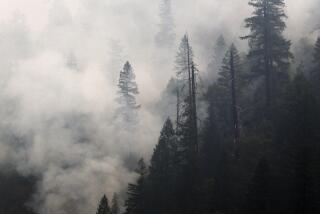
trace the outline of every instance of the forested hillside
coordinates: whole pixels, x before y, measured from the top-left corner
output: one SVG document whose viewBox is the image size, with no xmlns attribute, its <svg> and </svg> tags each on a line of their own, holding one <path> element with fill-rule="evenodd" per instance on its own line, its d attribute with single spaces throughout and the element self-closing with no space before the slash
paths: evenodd
<svg viewBox="0 0 320 214">
<path fill-rule="evenodd" d="M 66 0 L 52 1 L 32 0 L 25 2 L 18 0 L 0 0 L 0 214 L 234 214 L 320 214 L 320 5 L 319 0 L 110 0 Z"/>
<path fill-rule="evenodd" d="M 125 214 L 183 214 L 237 214 L 244 213 L 287 214 L 320 213 L 320 108 L 319 104 L 320 98 L 319 88 L 320 82 L 320 38 L 309 48 L 305 51 L 312 59 L 303 59 L 295 58 L 290 49 L 291 43 L 283 33 L 286 28 L 285 2 L 281 0 L 252 0 L 248 3 L 254 10 L 251 17 L 244 20 L 245 27 L 249 29 L 249 35 L 238 35 L 243 39 L 248 41 L 249 49 L 245 54 L 239 52 L 234 44 L 227 44 L 221 35 L 217 42 L 217 50 L 225 53 L 219 64 L 219 72 L 217 78 L 209 83 L 204 95 L 200 92 L 201 83 L 190 41 L 186 34 L 182 39 L 176 57 L 176 77 L 170 81 L 167 93 L 176 96 L 176 116 L 165 121 L 148 167 L 142 158 L 137 167 L 138 178 L 136 183 L 129 184 L 125 204 Z M 197 102 L 207 102 L 207 117 L 200 127 L 197 115 Z M 213 71 L 218 64 L 211 63 Z"/>
</svg>

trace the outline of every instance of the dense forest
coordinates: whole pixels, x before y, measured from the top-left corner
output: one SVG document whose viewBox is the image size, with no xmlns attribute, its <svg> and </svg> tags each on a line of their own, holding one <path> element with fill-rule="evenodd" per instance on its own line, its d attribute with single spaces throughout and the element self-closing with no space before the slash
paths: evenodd
<svg viewBox="0 0 320 214">
<path fill-rule="evenodd" d="M 216 46 L 222 56 L 218 76 L 215 81 L 209 83 L 209 87 L 203 95 L 200 91 L 200 74 L 194 61 L 193 51 L 187 35 L 182 38 L 176 57 L 176 77 L 170 81 L 170 86 L 165 93 L 170 93 L 177 98 L 175 118 L 167 118 L 161 131 L 158 143 L 155 148 L 149 166 L 141 158 L 136 169 L 139 176 L 136 182 L 128 185 L 124 214 L 141 214 L 145 213 L 162 214 L 201 214 L 280 213 L 312 214 L 320 212 L 320 136 L 319 132 L 320 122 L 319 90 L 320 80 L 320 37 L 313 46 L 305 50 L 313 58 L 306 61 L 311 64 L 306 65 L 304 59 L 295 59 L 290 50 L 291 42 L 282 34 L 286 28 L 285 4 L 283 0 L 252 0 L 248 4 L 255 9 L 252 15 L 245 20 L 245 26 L 251 33 L 240 38 L 249 42 L 249 49 L 247 53 L 239 53 L 235 44 L 226 44 L 222 35 L 218 40 Z M 200 127 L 197 115 L 197 102 L 207 101 L 207 118 Z M 97 214 L 119 214 L 119 209 L 108 208 L 108 202 L 105 196 L 101 200 Z M 131 100 L 133 96 L 127 96 L 127 106 L 136 105 Z M 126 94 L 137 91 L 133 88 L 126 88 Z M 121 90 L 123 83 L 121 74 L 120 82 Z M 113 199 L 112 207 L 117 205 Z M 123 71 L 128 70 L 126 64 Z M 132 85 L 128 80 L 128 85 Z"/>
<path fill-rule="evenodd" d="M 102 214 L 304 214 L 320 214 L 320 39 L 301 40 L 294 51 L 293 45 L 285 33 L 287 17 L 285 0 L 248 0 L 253 13 L 243 21 L 248 35 L 238 35 L 238 41 L 232 41 L 221 32 L 219 37 L 206 43 L 214 43 L 213 52 L 205 72 L 201 71 L 192 43 L 192 37 L 187 33 L 183 35 L 178 46 L 171 50 L 175 43 L 175 34 L 170 0 L 163 0 L 160 9 L 160 30 L 154 38 L 159 52 L 164 49 L 175 52 L 175 58 L 168 60 L 174 62 L 172 76 L 161 96 L 152 107 L 154 114 L 161 118 L 162 125 L 157 142 L 150 159 L 146 159 L 145 153 L 137 154 L 133 152 L 126 156 L 125 165 L 126 169 L 134 174 L 132 182 L 123 187 L 124 191 L 107 190 L 96 203 L 96 209 L 91 213 Z M 15 168 L 0 162 L 0 167 L 8 170 L 0 172 L 0 214 L 26 214 L 43 213 L 33 208 L 42 203 L 50 203 L 45 200 L 47 196 L 36 198 L 34 192 L 41 192 L 37 180 L 43 179 L 50 183 L 51 179 L 30 173 L 20 174 Z M 124 129 L 129 133 L 139 133 L 139 112 L 142 107 L 137 97 L 141 90 L 136 80 L 133 60 L 121 64 L 121 68 L 116 66 L 115 70 L 121 70 L 117 78 L 116 109 L 112 119 L 116 131 Z M 79 125 L 76 135 L 78 145 L 85 145 L 96 132 Z M 79 207 L 87 199 L 75 197 L 71 204 L 63 203 L 63 213 L 82 213 Z M 77 72 L 81 69 L 81 63 L 71 54 L 66 66 Z M 81 119 L 70 117 L 70 123 L 62 126 L 72 126 L 88 119 L 81 114 Z M 63 169 L 68 170 L 77 165 L 75 157 L 70 163 L 61 163 Z M 58 189 L 53 185 L 52 189 L 43 187 L 49 196 Z M 247 43 L 248 49 L 238 48 L 239 41 Z M 76 156 L 83 153 L 68 145 Z M 70 184 L 75 192 L 83 190 Z M 49 209 L 42 209 L 44 214 L 53 212 Z M 97 189 L 104 191 L 104 187 L 95 184 Z M 83 177 L 74 172 L 73 177 Z M 95 170 L 104 168 L 100 165 Z M 164 57 L 172 57 L 168 54 Z"/>
</svg>

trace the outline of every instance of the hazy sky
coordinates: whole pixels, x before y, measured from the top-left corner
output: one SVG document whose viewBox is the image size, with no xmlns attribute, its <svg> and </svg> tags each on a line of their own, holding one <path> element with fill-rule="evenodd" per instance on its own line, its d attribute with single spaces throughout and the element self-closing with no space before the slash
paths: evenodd
<svg viewBox="0 0 320 214">
<path fill-rule="evenodd" d="M 159 0 L 0 0 L 0 165 L 11 163 L 20 173 L 37 175 L 41 178 L 38 182 L 36 192 L 31 202 L 33 207 L 41 214 L 81 214 L 94 213 L 98 201 L 102 194 L 107 193 L 109 197 L 116 191 L 123 191 L 127 183 L 133 180 L 136 175 L 126 168 L 131 152 L 148 158 L 156 142 L 163 122 L 161 118 L 153 112 L 151 106 L 157 101 L 167 82 L 174 73 L 174 51 L 159 50 L 154 43 L 154 37 L 158 30 L 159 16 Z M 240 42 L 238 37 L 246 34 L 243 21 L 251 12 L 246 0 L 172 0 L 177 42 L 187 31 L 191 40 L 200 72 L 204 72 L 209 59 L 210 48 L 221 33 L 225 35 L 228 41 L 237 43 L 242 50 L 246 50 L 246 42 Z M 125 127 L 118 128 L 113 122 L 113 112 L 117 106 L 115 102 L 117 79 L 121 64 L 129 59 L 135 70 L 140 92 L 138 100 L 142 105 L 140 112 L 140 122 L 134 133 Z M 287 0 L 288 28 L 286 36 L 294 41 L 309 35 L 320 21 L 319 11 L 320 7 L 319 0 Z M 75 67 L 69 66 L 72 61 Z"/>
</svg>

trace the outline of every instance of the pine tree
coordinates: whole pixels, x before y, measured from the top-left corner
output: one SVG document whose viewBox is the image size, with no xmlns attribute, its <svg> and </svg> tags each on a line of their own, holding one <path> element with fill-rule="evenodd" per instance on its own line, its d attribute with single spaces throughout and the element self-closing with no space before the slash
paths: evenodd
<svg viewBox="0 0 320 214">
<path fill-rule="evenodd" d="M 220 55 L 226 51 L 227 47 L 227 46 L 224 36 L 221 34 L 218 38 L 217 40 L 214 48 L 215 52 L 220 54 Z"/>
<path fill-rule="evenodd" d="M 227 44 L 223 35 L 220 35 L 218 38 L 214 47 L 214 53 L 216 60 L 216 64 L 217 62 L 219 67 L 220 67 L 219 65 L 221 65 L 224 55 L 227 50 Z"/>
<path fill-rule="evenodd" d="M 190 73 L 191 69 L 191 63 L 193 60 L 193 52 L 188 38 L 185 34 L 181 41 L 176 57 L 175 65 L 176 69 L 177 89 L 177 134 L 182 135 L 183 130 L 188 119 L 191 119 L 185 116 L 188 116 L 184 112 L 188 111 L 188 107 L 190 107 L 190 102 L 188 102 L 189 96 L 188 96 L 191 92 L 191 77 Z"/>
<path fill-rule="evenodd" d="M 174 20 L 172 15 L 171 4 L 171 0 L 161 0 L 160 9 L 160 15 L 159 13 L 160 18 L 160 22 L 159 26 L 160 28 L 155 38 L 156 44 L 160 47 L 173 47 L 174 43 L 175 43 Z"/>
<path fill-rule="evenodd" d="M 150 177 L 154 176 L 158 178 L 164 176 L 162 177 L 167 177 L 168 172 L 170 164 L 170 149 L 171 145 L 174 140 L 175 134 L 172 123 L 170 119 L 167 119 L 162 129 L 160 136 L 159 141 L 155 149 L 154 150 L 151 160 L 150 173 Z"/>
<path fill-rule="evenodd" d="M 213 79 L 221 66 L 222 61 L 225 53 L 227 50 L 227 45 L 223 35 L 220 35 L 216 41 L 213 48 L 210 61 L 207 69 L 210 76 Z"/>
<path fill-rule="evenodd" d="M 117 101 L 120 105 L 117 111 L 117 118 L 120 118 L 121 121 L 128 123 L 133 123 L 137 122 L 137 110 L 139 107 L 136 100 L 136 95 L 139 94 L 137 82 L 136 84 L 135 79 L 135 75 L 133 71 L 133 69 L 129 62 L 126 62 L 123 68 L 120 73 L 119 83 L 118 84 L 119 90 L 118 92 L 119 96 L 117 99 Z"/>
<path fill-rule="evenodd" d="M 179 87 L 181 92 L 182 90 L 181 96 L 186 96 L 189 92 L 190 89 L 191 91 L 191 85 L 189 88 L 191 77 L 191 67 L 193 60 L 193 51 L 191 46 L 189 42 L 189 39 L 187 35 L 184 35 L 184 36 L 181 41 L 176 57 L 175 63 L 176 75 L 178 82 L 179 80 Z"/>
<path fill-rule="evenodd" d="M 230 94 L 231 94 L 232 88 L 232 82 L 236 83 L 235 84 L 235 91 L 239 91 L 246 85 L 244 72 L 241 68 L 241 65 L 239 53 L 235 45 L 233 43 L 228 49 L 226 52 L 224 57 L 222 61 L 222 65 L 220 69 L 219 76 L 217 80 L 218 85 L 226 90 Z M 232 78 L 233 74 L 232 74 L 234 71 L 234 79 Z"/>
<path fill-rule="evenodd" d="M 189 42 L 188 36 L 186 34 L 182 39 L 176 58 L 177 81 L 178 87 L 177 91 L 178 97 L 177 110 L 177 120 L 179 120 L 177 123 L 177 134 L 180 139 L 182 143 L 181 149 L 184 150 L 187 159 L 189 158 L 193 158 L 195 152 L 197 152 L 197 140 L 198 136 L 197 132 L 196 99 L 196 71 L 193 60 L 193 52 Z"/>
<path fill-rule="evenodd" d="M 181 187 L 179 192 L 180 202 L 184 206 L 180 207 L 181 211 L 187 213 L 195 213 L 196 209 L 197 203 L 195 202 L 197 198 L 196 185 L 198 177 L 198 132 L 197 121 L 196 88 L 196 69 L 193 60 L 193 53 L 187 34 L 182 39 L 176 59 L 176 63 L 178 87 L 178 101 L 181 102 L 177 104 L 178 113 L 177 134 L 179 149 L 180 162 L 182 169 L 180 174 L 182 182 L 180 183 Z M 187 190 L 192 191 L 191 195 L 187 195 Z"/>
<path fill-rule="evenodd" d="M 171 120 L 167 119 L 162 129 L 160 136 L 159 141 L 154 151 L 151 159 L 150 174 L 149 176 L 152 187 L 152 196 L 153 201 L 152 206 L 154 210 L 153 213 L 157 213 L 162 214 L 168 213 L 174 209 L 175 205 L 172 200 L 174 200 L 174 187 L 175 189 L 174 177 L 177 169 L 175 167 L 176 144 L 175 143 L 175 134 Z"/>
<path fill-rule="evenodd" d="M 240 161 L 234 161 L 234 159 L 239 160 L 240 127 L 239 110 L 242 106 L 244 89 L 247 86 L 245 72 L 242 66 L 241 60 L 235 45 L 232 44 L 226 52 L 217 79 L 209 88 L 207 93 L 207 97 L 209 105 L 208 112 L 208 119 L 202 132 L 203 142 L 201 149 L 201 154 L 203 167 L 203 171 L 205 175 L 205 180 L 212 188 L 207 195 L 206 209 L 211 212 L 216 211 L 221 211 L 224 213 L 232 213 L 238 209 L 241 193 L 239 192 L 240 184 L 240 179 L 235 179 L 235 175 L 239 172 L 236 167 Z"/>
<path fill-rule="evenodd" d="M 242 75 L 240 65 L 240 58 L 237 50 L 234 44 L 232 44 L 226 54 L 223 60 L 223 63 L 220 74 L 219 72 L 218 85 L 219 85 L 226 90 L 227 94 L 226 95 L 228 103 L 225 104 L 230 107 L 231 111 L 232 123 L 232 128 L 234 147 L 234 154 L 237 159 L 239 155 L 240 133 L 239 114 L 238 110 L 239 108 L 238 103 L 240 94 L 244 84 L 244 78 Z"/>
<path fill-rule="evenodd" d="M 111 213 L 114 214 L 120 214 L 120 209 L 119 198 L 118 194 L 114 193 L 112 201 L 111 209 Z"/>
<path fill-rule="evenodd" d="M 146 208 L 146 183 L 147 170 L 146 165 L 143 159 L 140 159 L 138 163 L 138 167 L 136 171 L 137 172 L 139 176 L 137 180 L 136 184 L 129 184 L 128 187 L 127 193 L 128 197 L 126 201 L 125 200 L 125 205 L 126 209 L 125 214 L 144 214 L 148 213 L 147 209 Z"/>
<path fill-rule="evenodd" d="M 252 17 L 245 19 L 246 27 L 250 29 L 251 33 L 242 39 L 248 39 L 250 48 L 248 56 L 251 61 L 252 71 L 255 72 L 257 77 L 263 76 L 265 77 L 266 105 L 270 106 L 274 96 L 274 89 L 278 87 L 279 79 L 285 79 L 287 75 L 285 74 L 289 66 L 292 55 L 290 52 L 291 41 L 285 39 L 282 34 L 286 27 L 284 20 L 286 17 L 284 10 L 285 5 L 284 0 L 250 0 L 249 5 L 255 8 Z"/>
<path fill-rule="evenodd" d="M 244 69 L 242 67 L 240 57 L 235 46 L 232 44 L 225 54 L 217 80 L 208 90 L 207 96 L 209 100 L 209 114 L 212 121 L 208 121 L 208 124 L 214 128 L 220 130 L 218 135 L 223 139 L 225 148 L 233 146 L 235 156 L 239 155 L 240 130 L 239 111 L 243 101 L 243 92 L 247 84 L 247 80 Z M 231 145 L 232 140 L 233 144 Z M 216 137 L 218 137 L 216 133 Z"/>
<path fill-rule="evenodd" d="M 96 214 L 111 214 L 111 211 L 109 206 L 107 197 L 105 195 L 101 198 Z"/>
</svg>

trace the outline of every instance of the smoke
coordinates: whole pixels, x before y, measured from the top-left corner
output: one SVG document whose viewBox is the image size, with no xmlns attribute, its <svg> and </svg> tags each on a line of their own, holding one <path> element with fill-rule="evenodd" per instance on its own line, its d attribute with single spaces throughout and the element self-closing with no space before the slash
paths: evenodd
<svg viewBox="0 0 320 214">
<path fill-rule="evenodd" d="M 155 115 L 151 108 L 160 98 L 161 94 L 169 80 L 174 74 L 174 47 L 168 50 L 160 50 L 155 44 L 154 38 L 158 30 L 160 1 L 140 0 L 55 0 L 31 0 L 27 2 L 12 0 L 0 2 L 0 88 L 0 127 L 0 165 L 4 167 L 11 166 L 24 175 L 34 175 L 38 177 L 37 190 L 29 204 L 40 214 L 54 213 L 58 214 L 73 213 L 83 214 L 94 212 L 100 197 L 106 192 L 110 198 L 114 191 L 123 193 L 128 182 L 133 181 L 136 175 L 130 170 L 135 156 L 142 156 L 148 159 L 157 140 L 162 123 L 162 115 Z M 240 0 L 187 0 L 172 1 L 172 8 L 176 31 L 176 44 L 186 31 L 191 39 L 200 73 L 205 69 L 209 61 L 209 48 L 221 33 L 225 35 L 228 41 L 237 43 L 243 51 L 246 47 L 245 42 L 238 41 L 239 36 L 246 34 L 247 30 L 243 28 L 243 21 L 251 11 L 246 1 Z M 117 107 L 115 100 L 117 93 L 117 78 L 122 65 L 126 60 L 130 61 L 136 73 L 140 94 L 137 101 L 142 105 L 139 113 L 140 121 L 135 131 L 129 130 L 114 123 L 114 111 Z M 316 13 L 318 6 L 317 0 L 300 1 L 288 0 L 288 37 L 297 40 L 309 33 L 319 20 Z"/>
</svg>

